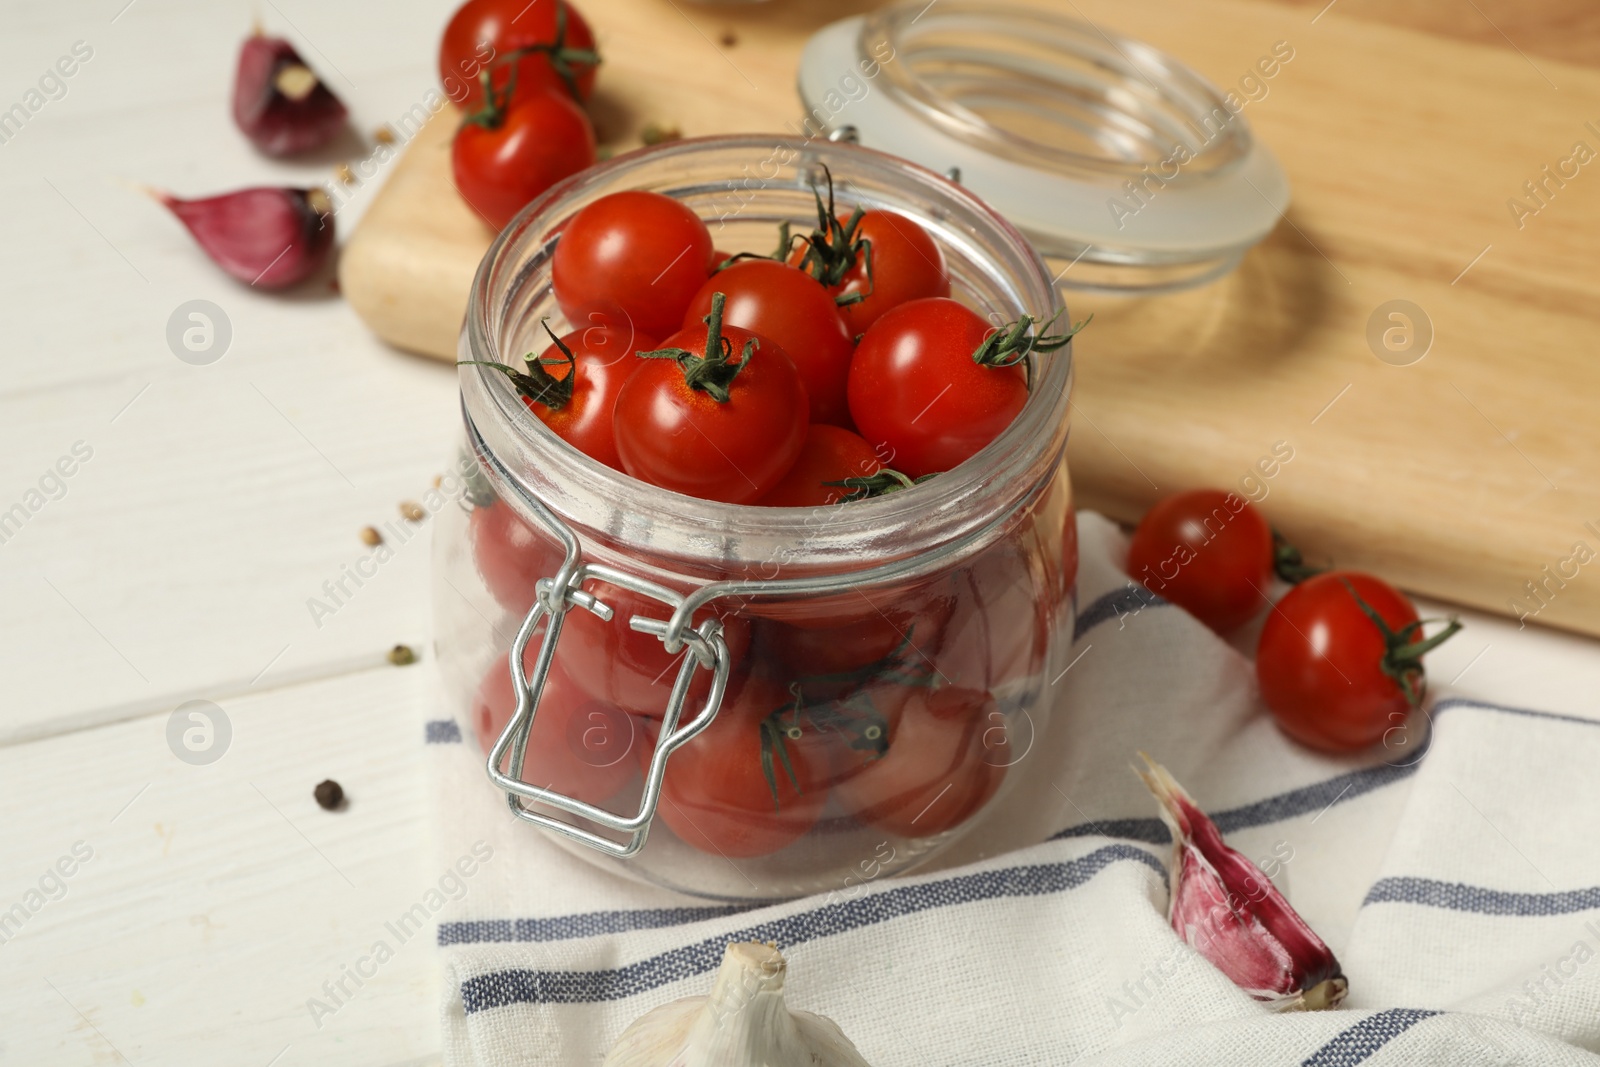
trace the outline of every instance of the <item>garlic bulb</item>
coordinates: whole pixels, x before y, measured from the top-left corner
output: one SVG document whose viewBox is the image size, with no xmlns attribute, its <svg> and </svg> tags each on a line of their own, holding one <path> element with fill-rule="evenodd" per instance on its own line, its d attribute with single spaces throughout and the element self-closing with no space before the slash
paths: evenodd
<svg viewBox="0 0 1600 1067">
<path fill-rule="evenodd" d="M 685 998 L 652 1010 L 631 1024 L 605 1059 L 603 1067 L 870 1067 L 833 1021 L 805 1012 L 789 1012 L 782 997 L 786 962 L 774 945 L 747 942 L 728 945 L 709 996 Z"/>
</svg>

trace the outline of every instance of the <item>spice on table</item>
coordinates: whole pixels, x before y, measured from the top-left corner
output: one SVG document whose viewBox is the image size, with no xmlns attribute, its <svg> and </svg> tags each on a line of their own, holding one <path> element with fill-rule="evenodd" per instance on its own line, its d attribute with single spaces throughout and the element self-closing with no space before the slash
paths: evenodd
<svg viewBox="0 0 1600 1067">
<path fill-rule="evenodd" d="M 336 179 L 343 184 L 350 185 L 355 183 L 355 177 L 353 172 L 348 163 L 342 162 L 335 167 L 334 174 Z"/>
<path fill-rule="evenodd" d="M 398 666 L 410 665 L 415 662 L 417 658 L 415 652 L 408 646 L 404 644 L 396 644 L 388 654 L 388 659 L 391 664 Z"/>
<path fill-rule="evenodd" d="M 419 522 L 427 518 L 427 512 L 417 503 L 410 501 L 404 501 L 399 504 L 399 512 L 404 519 L 414 522 Z"/>
<path fill-rule="evenodd" d="M 683 139 L 681 129 L 676 125 L 667 125 L 651 122 L 645 125 L 641 132 L 641 139 L 644 145 L 654 145 Z"/>
<path fill-rule="evenodd" d="M 442 487 L 442 476 L 436 474 L 433 478 L 431 483 L 433 488 L 437 489 Z"/>
<path fill-rule="evenodd" d="M 315 786 L 313 795 L 318 805 L 325 810 L 332 811 L 337 810 L 344 806 L 345 800 L 345 795 L 341 785 L 332 779 L 327 779 Z"/>
<path fill-rule="evenodd" d="M 1299 916 L 1258 866 L 1224 843 L 1220 830 L 1164 768 L 1142 753 L 1148 771 L 1136 771 L 1161 804 L 1160 815 L 1171 831 L 1175 848 L 1170 873 L 1169 923 L 1179 936 L 1251 996 L 1278 1010 L 1315 1010 L 1335 1007 L 1344 999 L 1349 987 L 1331 950 Z"/>
<path fill-rule="evenodd" d="M 719 39 L 720 43 L 723 47 L 733 47 L 737 45 L 739 40 L 735 32 L 731 28 L 723 31 Z"/>
<path fill-rule="evenodd" d="M 373 135 L 375 142 L 379 144 L 386 145 L 394 143 L 396 138 L 392 129 L 387 123 L 376 128 Z"/>
<path fill-rule="evenodd" d="M 383 544 L 383 538 L 380 532 L 374 526 L 365 526 L 360 533 L 360 538 L 363 543 L 369 546 L 377 546 Z"/>
</svg>

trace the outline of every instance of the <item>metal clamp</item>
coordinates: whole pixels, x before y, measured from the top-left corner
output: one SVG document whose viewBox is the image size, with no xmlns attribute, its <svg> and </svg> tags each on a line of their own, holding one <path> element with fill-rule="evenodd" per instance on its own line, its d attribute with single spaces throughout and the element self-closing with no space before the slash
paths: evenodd
<svg viewBox="0 0 1600 1067">
<path fill-rule="evenodd" d="M 579 607 L 610 621 L 613 609 L 580 587 L 589 580 L 599 580 L 660 602 L 676 612 L 686 598 L 662 586 L 609 566 L 579 563 L 575 540 L 557 577 L 538 582 L 538 597 L 511 646 L 509 662 L 517 706 L 514 716 L 494 744 L 486 765 L 491 782 L 506 792 L 508 804 L 517 817 L 620 858 L 634 855 L 644 846 L 657 807 L 668 757 L 711 724 L 723 700 L 730 669 L 730 654 L 717 620 L 710 619 L 680 635 L 687 652 L 668 699 L 660 736 L 648 770 L 639 810 L 631 815 L 619 815 L 550 789 L 525 782 L 519 775 L 567 611 Z M 702 669 L 711 670 L 711 687 L 701 708 L 687 724 L 679 725 L 695 674 Z M 565 812 L 625 836 L 619 841 L 529 808 L 528 799 Z M 628 621 L 631 629 L 655 635 L 666 643 L 667 620 L 635 615 Z M 530 641 L 543 620 L 548 620 L 531 678 L 526 675 L 523 661 Z M 511 775 L 501 771 L 509 748 Z"/>
<path fill-rule="evenodd" d="M 705 730 L 719 712 L 730 674 L 731 654 L 715 617 L 694 625 L 693 616 L 718 598 L 743 601 L 825 595 L 882 582 L 913 580 L 948 566 L 948 561 L 991 541 L 1012 520 L 1004 513 L 935 550 L 858 571 L 787 579 L 746 579 L 711 582 L 686 595 L 618 568 L 582 562 L 581 546 L 574 531 L 541 500 L 529 493 L 485 444 L 469 415 L 466 424 L 469 446 L 476 457 L 563 546 L 564 559 L 555 576 L 537 582 L 537 597 L 512 644 L 508 658 L 517 705 L 514 715 L 492 747 L 487 760 L 488 778 L 504 793 L 513 815 L 616 857 L 632 857 L 644 847 L 659 801 L 667 762 L 673 752 Z M 611 622 L 614 610 L 582 586 L 589 581 L 605 582 L 663 604 L 671 610 L 665 619 L 634 615 L 629 620 L 630 629 L 658 637 L 669 655 L 688 650 L 667 701 L 659 739 L 648 769 L 639 810 L 623 816 L 520 778 L 534 721 L 567 612 L 576 607 Z M 682 713 L 697 671 L 711 671 L 710 689 L 699 711 L 685 724 Z M 624 836 L 620 841 L 531 809 L 525 801 L 534 801 Z M 530 642 L 543 621 L 545 628 L 531 678 L 523 662 Z M 511 774 L 501 771 L 509 750 Z"/>
</svg>

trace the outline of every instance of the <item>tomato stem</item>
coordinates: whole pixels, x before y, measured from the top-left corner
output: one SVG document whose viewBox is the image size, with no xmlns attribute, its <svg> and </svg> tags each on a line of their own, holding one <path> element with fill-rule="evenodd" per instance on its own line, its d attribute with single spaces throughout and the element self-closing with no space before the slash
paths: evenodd
<svg viewBox="0 0 1600 1067">
<path fill-rule="evenodd" d="M 1340 578 L 1342 583 L 1361 609 L 1378 628 L 1384 639 L 1386 650 L 1380 665 L 1383 672 L 1400 686 L 1411 708 L 1419 707 L 1426 692 L 1426 677 L 1421 659 L 1423 655 L 1437 647 L 1464 628 L 1459 618 L 1417 620 L 1396 631 L 1392 630 L 1382 616 L 1359 595 L 1348 579 Z M 1418 640 L 1413 640 L 1429 622 L 1447 622 L 1446 628 L 1433 636 Z"/>
<path fill-rule="evenodd" d="M 825 486 L 850 489 L 849 493 L 841 497 L 841 502 L 850 502 L 877 497 L 910 488 L 934 476 L 930 474 L 913 479 L 902 473 L 888 468 L 884 468 L 869 476 L 855 476 L 838 481 L 824 482 Z"/>
<path fill-rule="evenodd" d="M 726 295 L 715 291 L 710 313 L 703 318 L 708 331 L 703 354 L 680 348 L 668 348 L 638 353 L 638 358 L 675 360 L 684 371 L 686 382 L 690 388 L 703 391 L 721 404 L 730 401 L 730 388 L 735 378 L 749 363 L 759 345 L 756 338 L 748 338 L 737 361 L 733 360 L 733 343 L 722 334 Z"/>
<path fill-rule="evenodd" d="M 460 126 L 477 125 L 487 130 L 497 130 L 504 124 L 519 76 L 518 53 L 514 52 L 509 58 L 484 69 L 480 74 L 484 97 L 483 105 L 477 110 L 466 114 Z M 504 90 L 497 92 L 493 85 L 493 71 L 503 66 L 506 62 L 510 62 L 510 73 Z"/>
<path fill-rule="evenodd" d="M 564 358 L 548 361 L 553 365 L 567 364 L 568 373 L 559 379 L 545 369 L 546 360 L 535 358 L 531 352 L 523 358 L 528 371 L 520 372 L 507 365 L 491 361 L 458 361 L 457 366 L 472 365 L 488 366 L 499 370 L 508 377 L 521 395 L 554 411 L 559 411 L 572 399 L 576 374 L 575 357 L 571 350 L 549 327 L 547 319 L 542 319 L 541 324 Z"/>
<path fill-rule="evenodd" d="M 842 283 L 845 275 L 860 260 L 868 284 L 865 291 L 835 296 L 837 306 L 847 306 L 864 300 L 873 290 L 873 261 L 871 240 L 857 236 L 866 209 L 858 203 L 845 223 L 841 223 L 837 216 L 833 181 L 829 167 L 822 165 L 828 193 L 825 205 L 818 185 L 812 183 L 812 189 L 818 212 L 818 224 L 811 234 L 800 238 L 807 249 L 798 267 L 817 279 L 824 287 L 831 288 Z M 780 225 L 780 245 L 777 258 L 786 260 L 794 244 L 789 222 Z"/>
<path fill-rule="evenodd" d="M 1274 528 L 1273 533 L 1274 570 L 1278 577 L 1291 585 L 1298 584 L 1318 574 L 1323 573 L 1325 569 L 1312 567 L 1305 563 L 1301 551 Z"/>
<path fill-rule="evenodd" d="M 1027 315 L 990 333 L 972 354 L 972 361 L 981 366 L 999 368 L 1015 366 L 1020 363 L 1024 365 L 1029 390 L 1032 386 L 1033 364 L 1030 358 L 1033 353 L 1055 351 L 1065 346 L 1092 321 L 1094 315 L 1073 325 L 1069 331 L 1056 337 L 1042 338 L 1039 334 L 1052 328 L 1065 312 L 1064 308 L 1042 323 Z"/>
</svg>

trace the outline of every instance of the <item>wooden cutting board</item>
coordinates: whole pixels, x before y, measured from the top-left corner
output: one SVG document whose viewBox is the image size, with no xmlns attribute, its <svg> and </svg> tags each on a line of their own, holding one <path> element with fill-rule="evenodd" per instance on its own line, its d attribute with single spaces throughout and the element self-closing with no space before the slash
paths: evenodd
<svg viewBox="0 0 1600 1067">
<path fill-rule="evenodd" d="M 1508 0 L 1276 2 L 1260 0 L 1035 0 L 1175 53 L 1224 88 L 1234 87 L 1281 40 L 1295 53 L 1243 112 L 1288 169 L 1294 198 L 1285 220 L 1231 277 L 1186 293 L 1138 299 L 1067 294 L 1074 316 L 1097 315 L 1076 346 L 1079 369 L 1070 460 L 1081 504 L 1132 521 L 1159 495 L 1197 485 L 1244 486 L 1312 560 L 1375 570 L 1412 591 L 1600 635 L 1600 162 L 1571 164 L 1577 142 L 1600 154 L 1600 18 L 1586 0 L 1552 0 L 1531 11 Z M 781 128 L 800 111 L 793 84 L 800 47 L 826 22 L 877 4 L 788 0 L 736 10 L 660 0 L 585 0 L 606 58 L 593 111 L 604 143 L 631 148 L 647 122 L 679 126 L 685 135 Z M 448 167 L 449 112 L 417 134 L 342 255 L 343 293 L 379 335 L 401 347 L 452 360 L 468 284 L 491 234 L 453 192 Z M 1431 346 L 1418 362 L 1380 361 L 1368 339 L 1395 325 L 1379 308 L 1398 299 L 1417 305 L 1432 328 Z M 1545 183 L 1537 201 L 1523 184 Z"/>
</svg>

